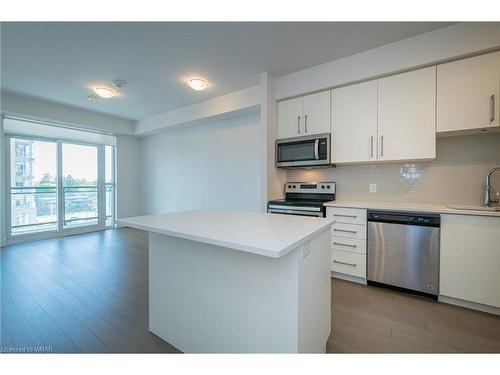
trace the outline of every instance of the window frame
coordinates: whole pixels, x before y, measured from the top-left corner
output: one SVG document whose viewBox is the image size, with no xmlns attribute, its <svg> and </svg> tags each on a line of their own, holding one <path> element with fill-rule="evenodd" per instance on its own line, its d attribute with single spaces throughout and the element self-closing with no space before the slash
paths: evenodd
<svg viewBox="0 0 500 375">
<path fill-rule="evenodd" d="M 58 237 L 106 229 L 116 226 L 116 208 L 117 204 L 116 199 L 116 145 L 110 145 L 44 137 L 18 134 L 4 133 L 4 143 L 5 157 L 4 161 L 5 175 L 4 191 L 5 205 L 5 235 L 7 244 L 23 242 L 39 239 Z M 56 164 L 57 176 L 56 183 L 57 205 L 57 229 L 33 233 L 15 234 L 12 233 L 12 197 L 11 190 L 13 187 L 11 181 L 12 176 L 11 165 L 11 139 L 23 139 L 33 141 L 40 141 L 56 143 Z M 73 144 L 97 147 L 97 181 L 98 203 L 98 220 L 96 225 L 86 225 L 64 228 L 64 189 L 62 171 L 62 144 Z M 108 184 L 113 186 L 112 211 L 112 221 L 110 225 L 106 225 L 106 208 L 105 151 L 106 146 L 112 147 L 112 156 L 113 156 L 111 165 L 112 169 L 113 182 Z M 47 225 L 44 223 L 38 223 L 41 225 Z"/>
</svg>

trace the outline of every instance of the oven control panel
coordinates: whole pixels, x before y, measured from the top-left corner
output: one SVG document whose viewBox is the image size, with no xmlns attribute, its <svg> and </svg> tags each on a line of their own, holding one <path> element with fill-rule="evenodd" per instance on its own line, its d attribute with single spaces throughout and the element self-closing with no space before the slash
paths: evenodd
<svg viewBox="0 0 500 375">
<path fill-rule="evenodd" d="M 316 194 L 320 193 L 329 194 L 335 194 L 335 182 L 286 182 L 285 185 L 285 193 L 312 193 Z"/>
</svg>

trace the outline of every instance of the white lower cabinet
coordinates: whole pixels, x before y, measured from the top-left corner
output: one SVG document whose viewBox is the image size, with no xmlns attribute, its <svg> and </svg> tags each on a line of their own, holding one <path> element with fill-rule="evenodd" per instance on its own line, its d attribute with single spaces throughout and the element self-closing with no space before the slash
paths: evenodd
<svg viewBox="0 0 500 375">
<path fill-rule="evenodd" d="M 331 239 L 331 249 L 335 250 L 355 252 L 354 253 L 366 254 L 366 239 L 356 239 L 344 237 L 332 236 Z"/>
<path fill-rule="evenodd" d="M 500 217 L 496 217 L 465 215 L 441 215 L 440 286 L 440 294 L 444 296 L 477 303 L 500 308 Z"/>
<path fill-rule="evenodd" d="M 366 278 L 366 254 L 359 254 L 346 251 L 331 250 L 332 256 L 332 271 L 350 275 L 355 276 L 361 278 Z"/>
<path fill-rule="evenodd" d="M 338 207 L 332 208 L 328 206 L 326 213 L 327 218 L 335 219 L 339 223 L 355 224 L 366 225 L 367 221 L 367 210 L 365 209 L 348 208 Z"/>
<path fill-rule="evenodd" d="M 366 225 L 353 224 L 341 223 L 337 222 L 332 225 L 332 236 L 352 238 L 355 239 L 366 239 Z"/>
<path fill-rule="evenodd" d="M 327 207 L 326 214 L 326 218 L 334 218 L 336 222 L 332 225 L 331 234 L 331 271 L 337 273 L 352 276 L 363 279 L 366 279 L 366 215 L 367 211 L 363 209 Z"/>
</svg>

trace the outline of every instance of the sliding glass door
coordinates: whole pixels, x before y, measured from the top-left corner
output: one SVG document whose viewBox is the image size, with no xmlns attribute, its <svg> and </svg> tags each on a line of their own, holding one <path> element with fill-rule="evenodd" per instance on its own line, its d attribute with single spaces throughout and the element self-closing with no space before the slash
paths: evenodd
<svg viewBox="0 0 500 375">
<path fill-rule="evenodd" d="M 74 227 L 81 226 L 97 225 L 99 217 L 98 194 L 98 150 L 97 146 L 63 143 L 62 146 L 62 177 L 64 209 L 63 229 Z"/>
<path fill-rule="evenodd" d="M 13 236 L 27 234 L 51 231 L 57 231 L 58 227 L 57 171 L 57 143 L 53 142 L 19 138 L 10 138 L 10 187 L 7 191 L 10 195 L 10 231 Z"/>
<path fill-rule="evenodd" d="M 80 231 L 114 225 L 115 211 L 114 146 L 77 143 L 63 141 L 11 136 L 7 138 L 7 144 L 10 168 L 8 179 L 7 197 L 10 202 L 9 208 L 8 232 L 9 238 L 27 235 L 33 236 L 49 232 L 59 233 Z"/>
</svg>

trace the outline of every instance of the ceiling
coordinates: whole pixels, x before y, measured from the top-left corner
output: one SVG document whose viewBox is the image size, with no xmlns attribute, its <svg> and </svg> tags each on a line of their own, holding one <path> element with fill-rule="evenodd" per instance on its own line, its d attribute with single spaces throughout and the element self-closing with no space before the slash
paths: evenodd
<svg viewBox="0 0 500 375">
<path fill-rule="evenodd" d="M 259 73 L 268 72 L 275 76 L 281 76 L 309 67 L 341 58 L 445 26 L 450 23 L 387 23 L 338 23 L 116 23 L 2 23 L 1 36 L 1 89 L 52 100 L 86 109 L 135 120 L 221 95 L 259 83 Z M 109 83 L 112 79 L 123 79 L 129 82 L 118 98 L 105 100 L 87 101 L 92 86 Z M 194 92 L 184 83 L 190 76 L 202 76 L 209 80 L 210 87 L 202 92 Z"/>
</svg>

